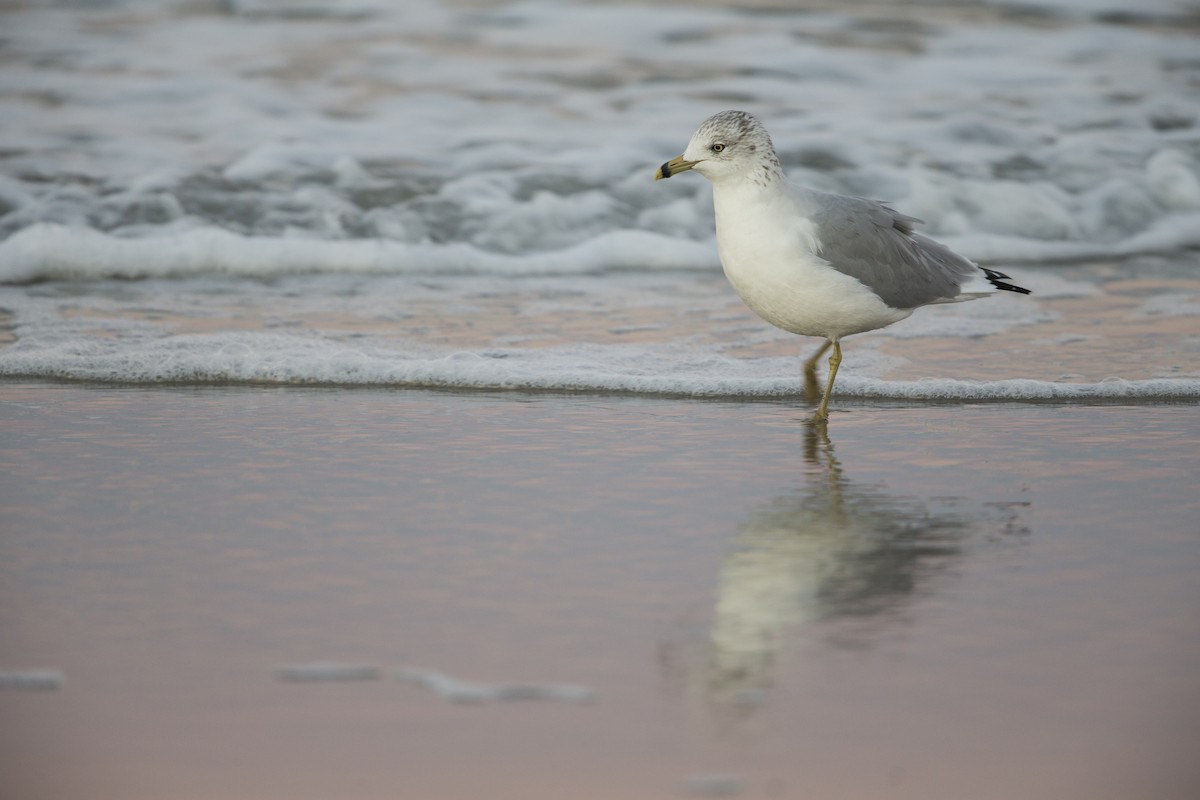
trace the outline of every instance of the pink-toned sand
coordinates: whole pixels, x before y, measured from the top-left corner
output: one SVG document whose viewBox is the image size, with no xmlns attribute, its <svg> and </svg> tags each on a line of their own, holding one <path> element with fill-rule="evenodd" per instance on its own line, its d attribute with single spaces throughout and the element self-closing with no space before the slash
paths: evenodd
<svg viewBox="0 0 1200 800">
<path fill-rule="evenodd" d="M 0 691 L 0 795 L 22 798 L 300 800 L 320 798 L 669 798 L 681 796 L 892 798 L 1193 798 L 1200 786 L 1194 755 L 1200 747 L 1200 503 L 1195 492 L 1200 424 L 1195 405 L 840 407 L 824 439 L 801 422 L 804 410 L 789 404 L 328 389 L 131 389 L 7 382 L 0 387 L 0 672 L 47 667 L 65 676 L 57 692 Z M 476 683 L 574 683 L 596 690 L 594 703 L 540 701 L 455 704 L 392 674 L 414 666 Z M 276 679 L 278 666 L 321 661 L 377 665 L 382 681 L 303 684 Z"/>
</svg>

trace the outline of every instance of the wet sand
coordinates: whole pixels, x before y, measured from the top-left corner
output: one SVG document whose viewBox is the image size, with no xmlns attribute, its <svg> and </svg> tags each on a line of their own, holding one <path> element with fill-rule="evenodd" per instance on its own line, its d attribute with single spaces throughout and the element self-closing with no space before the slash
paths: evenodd
<svg viewBox="0 0 1200 800">
<path fill-rule="evenodd" d="M 0 690 L 0 774 L 6 796 L 27 798 L 665 798 L 685 796 L 889 798 L 1193 798 L 1200 788 L 1200 598 L 1199 416 L 1195 404 L 1117 406 L 837 404 L 827 440 L 805 425 L 795 403 L 351 389 L 133 388 L 8 382 L 0 385 L 0 672 L 40 668 L 62 672 L 57 691 Z M 394 675 L 412 667 L 482 684 L 571 684 L 595 690 L 594 701 L 454 702 Z M 378 666 L 381 679 L 340 683 L 279 680 L 279 667 L 325 661 Z"/>
<path fill-rule="evenodd" d="M 474 276 L 290 276 L 260 284 L 210 278 L 158 281 L 53 282 L 21 290 L 40 302 L 36 317 L 61 320 L 81 340 L 142 343 L 148 332 L 165 340 L 239 331 L 308 335 L 354 347 L 371 345 L 403 351 L 526 352 L 573 345 L 666 347 L 687 355 L 705 351 L 738 359 L 807 357 L 819 342 L 770 328 L 743 305 L 720 273 L 668 273 L 662 274 L 499 279 Z M 1004 294 L 984 301 L 921 309 L 896 326 L 847 338 L 842 374 L 902 382 L 946 378 L 971 381 L 1022 379 L 1065 384 L 1095 384 L 1114 377 L 1129 381 L 1200 378 L 1200 338 L 1197 334 L 1200 282 L 1189 258 L 1146 258 L 1119 263 L 1007 267 L 1035 292 L 1030 298 Z M 0 315 L 0 350 L 17 339 L 10 333 L 6 342 Z M 54 331 L 33 326 L 31 337 L 49 337 Z"/>
</svg>

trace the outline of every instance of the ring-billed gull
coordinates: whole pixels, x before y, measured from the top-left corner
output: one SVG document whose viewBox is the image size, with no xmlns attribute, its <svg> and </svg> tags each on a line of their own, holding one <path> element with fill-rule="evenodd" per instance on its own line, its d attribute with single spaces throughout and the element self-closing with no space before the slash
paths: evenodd
<svg viewBox="0 0 1200 800">
<path fill-rule="evenodd" d="M 826 342 L 805 364 L 806 378 L 815 382 L 815 365 L 830 346 L 828 379 L 815 419 L 825 420 L 841 356 L 840 340 L 845 336 L 885 327 L 910 316 L 920 306 L 979 298 L 1003 290 L 1026 294 L 1030 291 L 1010 283 L 1008 275 L 976 265 L 937 242 L 913 231 L 919 220 L 871 200 L 816 191 L 788 182 L 767 131 L 755 117 L 742 111 L 724 111 L 707 119 L 692 137 L 684 153 L 659 167 L 655 180 L 693 169 L 712 181 L 718 252 L 727 278 L 745 303 L 764 320 L 791 333 L 826 338 Z"/>
</svg>

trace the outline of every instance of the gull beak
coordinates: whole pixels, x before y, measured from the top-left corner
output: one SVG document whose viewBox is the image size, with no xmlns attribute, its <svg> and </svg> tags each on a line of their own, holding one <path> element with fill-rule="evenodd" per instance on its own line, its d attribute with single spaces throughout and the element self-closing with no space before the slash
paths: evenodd
<svg viewBox="0 0 1200 800">
<path fill-rule="evenodd" d="M 687 171 L 692 169 L 700 161 L 687 161 L 682 154 L 663 164 L 656 172 L 654 178 L 656 181 L 665 178 L 669 178 L 678 173 Z"/>
</svg>

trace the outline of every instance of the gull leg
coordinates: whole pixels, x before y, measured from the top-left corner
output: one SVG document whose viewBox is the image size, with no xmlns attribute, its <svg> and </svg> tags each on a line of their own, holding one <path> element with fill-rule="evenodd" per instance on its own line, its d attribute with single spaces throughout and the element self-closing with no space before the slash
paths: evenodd
<svg viewBox="0 0 1200 800">
<path fill-rule="evenodd" d="M 816 365 L 821 356 L 829 349 L 832 344 L 832 340 L 826 340 L 820 348 L 808 359 L 803 363 L 804 373 L 804 391 L 806 400 L 810 402 L 816 402 L 819 396 L 819 391 L 816 372 Z"/>
<path fill-rule="evenodd" d="M 814 417 L 818 420 L 827 420 L 828 416 L 828 406 L 838 369 L 842 360 L 840 341 L 832 340 L 833 352 L 828 359 L 829 371 L 825 391 L 819 408 Z"/>
</svg>

